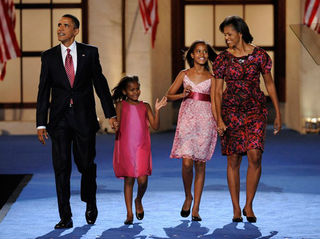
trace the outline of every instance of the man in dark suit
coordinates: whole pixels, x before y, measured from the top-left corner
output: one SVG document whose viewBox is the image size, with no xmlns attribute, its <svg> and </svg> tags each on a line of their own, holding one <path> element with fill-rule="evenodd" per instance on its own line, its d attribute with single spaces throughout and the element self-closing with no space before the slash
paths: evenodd
<svg viewBox="0 0 320 239">
<path fill-rule="evenodd" d="M 67 14 L 60 19 L 58 26 L 57 33 L 60 44 L 42 53 L 41 59 L 42 63 L 37 103 L 37 132 L 39 141 L 44 144 L 48 137 L 47 130 L 51 138 L 52 144 L 52 156 L 55 175 L 56 187 L 59 210 L 59 214 L 61 219 L 59 223 L 55 225 L 56 229 L 73 227 L 72 216 L 70 202 L 71 151 L 72 149 L 74 160 L 81 175 L 81 200 L 86 202 L 86 209 L 85 216 L 88 224 L 94 224 L 97 217 L 98 212 L 96 204 L 96 191 L 97 187 L 96 180 L 95 147 L 96 133 L 99 128 L 96 114 L 93 85 L 101 102 L 104 113 L 112 127 L 116 127 L 116 116 L 107 81 L 103 75 L 99 60 L 98 49 L 95 47 L 75 42 L 75 38 L 79 31 L 79 20 L 74 16 Z M 50 107 L 50 112 L 49 123 L 47 123 L 48 113 Z"/>
</svg>

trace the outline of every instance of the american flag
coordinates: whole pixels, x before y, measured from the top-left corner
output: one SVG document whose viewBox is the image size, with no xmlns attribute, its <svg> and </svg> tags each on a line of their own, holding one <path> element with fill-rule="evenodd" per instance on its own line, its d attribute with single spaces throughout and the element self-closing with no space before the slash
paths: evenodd
<svg viewBox="0 0 320 239">
<path fill-rule="evenodd" d="M 145 31 L 148 32 L 149 29 L 153 30 L 152 31 L 151 35 L 152 47 L 154 47 L 154 44 L 156 37 L 157 26 L 159 22 L 158 11 L 158 1 L 156 0 L 139 0 L 139 6 Z"/>
<path fill-rule="evenodd" d="M 320 33 L 320 0 L 306 0 L 305 4 L 304 19 L 304 24 L 306 25 L 317 32 Z"/>
<path fill-rule="evenodd" d="M 21 54 L 15 34 L 14 30 L 15 26 L 15 9 L 13 0 L 0 0 L 0 80 L 4 79 L 6 71 L 6 62 L 9 60 L 20 56 Z"/>
</svg>

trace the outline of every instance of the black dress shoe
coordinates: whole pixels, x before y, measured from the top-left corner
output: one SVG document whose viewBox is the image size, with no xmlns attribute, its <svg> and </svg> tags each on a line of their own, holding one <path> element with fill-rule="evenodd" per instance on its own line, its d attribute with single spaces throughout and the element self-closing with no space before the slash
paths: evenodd
<svg viewBox="0 0 320 239">
<path fill-rule="evenodd" d="M 69 219 L 61 219 L 59 223 L 55 225 L 55 227 L 53 228 L 57 229 L 61 229 L 72 228 L 73 226 L 73 222 L 71 218 Z"/>
<path fill-rule="evenodd" d="M 201 217 L 199 216 L 192 216 L 192 221 L 202 221 Z"/>
<path fill-rule="evenodd" d="M 255 216 L 251 217 L 248 217 L 246 213 L 245 209 L 243 209 L 243 215 L 246 216 L 247 221 L 251 223 L 256 223 L 257 219 Z"/>
<path fill-rule="evenodd" d="M 185 210 L 181 209 L 180 215 L 182 216 L 180 217 L 188 217 L 190 214 L 190 208 L 189 210 Z"/>
<path fill-rule="evenodd" d="M 136 217 L 138 220 L 142 220 L 144 217 L 144 211 L 140 213 L 139 214 L 136 210 Z"/>
<path fill-rule="evenodd" d="M 233 218 L 232 221 L 233 222 L 238 222 L 236 223 L 240 222 L 243 222 L 243 218 L 241 217 L 237 218 Z"/>
<path fill-rule="evenodd" d="M 98 211 L 95 203 L 87 203 L 86 211 L 85 214 L 86 220 L 88 224 L 94 224 L 96 220 L 98 213 Z"/>
</svg>

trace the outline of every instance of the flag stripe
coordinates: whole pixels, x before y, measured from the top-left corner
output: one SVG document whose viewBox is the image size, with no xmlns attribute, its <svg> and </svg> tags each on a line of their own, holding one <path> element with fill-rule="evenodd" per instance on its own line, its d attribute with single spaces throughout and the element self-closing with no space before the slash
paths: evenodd
<svg viewBox="0 0 320 239">
<path fill-rule="evenodd" d="M 316 0 L 311 10 L 310 16 L 309 20 L 307 24 L 308 26 L 312 26 L 311 25 L 318 10 L 320 2 L 320 0 Z"/>
<path fill-rule="evenodd" d="M 9 18 L 9 14 L 5 14 L 6 12 L 8 13 L 10 12 L 9 9 L 4 6 L 4 13 L 5 21 L 2 21 L 2 26 L 4 27 L 5 37 L 4 41 L 6 41 L 9 47 L 8 50 L 10 51 L 12 58 L 18 56 L 20 52 L 19 49 L 17 41 L 15 35 L 13 21 Z M 11 59 L 10 57 L 9 59 Z M 1 11 L 1 8 L 0 10 Z M 1 13 L 0 14 L 2 15 Z"/>
<path fill-rule="evenodd" d="M 143 0 L 139 0 L 139 5 L 140 11 L 142 18 L 143 23 L 145 31 L 147 32 L 149 28 L 149 25 L 148 27 L 146 20 L 147 22 L 146 17 L 146 10 Z"/>
<path fill-rule="evenodd" d="M 147 33 L 150 28 L 152 33 L 151 32 L 152 47 L 154 47 L 154 44 L 156 36 L 157 26 L 159 22 L 158 13 L 158 1 L 156 0 L 139 0 L 139 6 L 142 19 L 144 28 Z"/>
<path fill-rule="evenodd" d="M 3 80 L 6 72 L 6 62 L 11 59 L 20 56 L 21 54 L 14 30 L 16 18 L 15 20 L 15 11 L 14 4 L 13 0 L 0 0 L 0 20 L 1 18 L 0 25 L 0 80 Z"/>
</svg>

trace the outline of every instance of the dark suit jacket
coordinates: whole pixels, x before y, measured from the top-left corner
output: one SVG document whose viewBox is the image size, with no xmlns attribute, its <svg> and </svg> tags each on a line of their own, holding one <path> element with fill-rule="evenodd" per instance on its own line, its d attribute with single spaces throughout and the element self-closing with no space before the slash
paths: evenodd
<svg viewBox="0 0 320 239">
<path fill-rule="evenodd" d="M 93 85 L 101 103 L 106 119 L 116 115 L 107 81 L 103 75 L 99 59 L 98 49 L 96 47 L 80 43 L 76 43 L 77 49 L 77 70 L 75 75 L 74 86 L 71 88 L 63 63 L 60 44 L 42 53 L 41 59 L 42 63 L 41 70 L 39 88 L 37 102 L 37 126 L 46 126 L 49 133 L 54 129 L 58 121 L 63 117 L 64 113 L 68 108 L 70 103 L 70 99 L 73 98 L 73 109 L 76 121 L 74 127 L 80 132 L 85 133 L 96 132 L 99 128 L 96 112 Z M 49 107 L 50 110 L 49 123 L 47 119 Z"/>
</svg>

